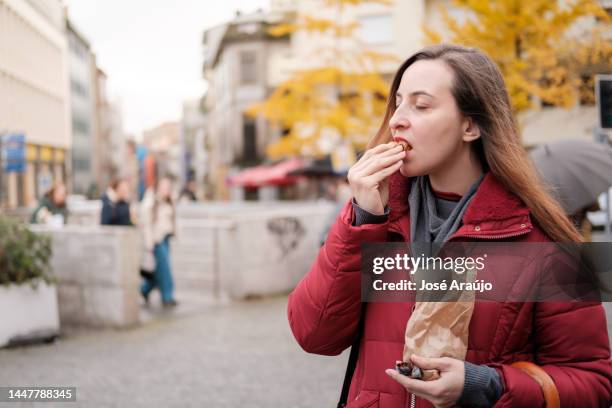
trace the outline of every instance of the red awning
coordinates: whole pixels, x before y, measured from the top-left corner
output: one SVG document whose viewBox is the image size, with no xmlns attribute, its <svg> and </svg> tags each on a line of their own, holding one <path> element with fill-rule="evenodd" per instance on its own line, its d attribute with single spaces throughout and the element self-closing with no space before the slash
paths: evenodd
<svg viewBox="0 0 612 408">
<path fill-rule="evenodd" d="M 233 186 L 254 187 L 259 187 L 273 185 L 280 185 L 293 184 L 301 178 L 297 176 L 289 176 L 288 173 L 304 166 L 304 161 L 296 157 L 274 165 L 264 165 L 248 168 L 228 178 L 228 184 Z"/>
</svg>

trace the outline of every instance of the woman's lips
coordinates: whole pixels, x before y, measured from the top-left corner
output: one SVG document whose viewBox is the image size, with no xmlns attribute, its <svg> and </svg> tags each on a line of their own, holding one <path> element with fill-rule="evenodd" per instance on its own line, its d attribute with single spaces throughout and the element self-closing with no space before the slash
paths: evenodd
<svg viewBox="0 0 612 408">
<path fill-rule="evenodd" d="M 403 151 L 406 152 L 412 150 L 412 146 L 405 140 L 401 138 L 394 138 L 394 141 L 402 146 Z"/>
</svg>

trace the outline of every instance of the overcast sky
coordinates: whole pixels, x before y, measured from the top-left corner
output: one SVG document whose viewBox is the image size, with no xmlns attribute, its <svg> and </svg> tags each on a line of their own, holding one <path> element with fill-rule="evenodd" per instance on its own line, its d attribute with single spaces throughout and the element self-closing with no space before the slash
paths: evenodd
<svg viewBox="0 0 612 408">
<path fill-rule="evenodd" d="M 109 95 L 121 102 L 125 131 L 138 136 L 141 131 L 168 120 L 179 120 L 183 101 L 201 96 L 206 87 L 201 75 L 202 61 L 202 34 L 204 30 L 233 18 L 235 11 L 250 12 L 262 7 L 267 8 L 270 0 L 224 0 L 220 2 L 208 0 L 65 0 L 69 16 L 77 28 L 90 42 L 98 60 L 98 64 L 109 77 Z"/>
</svg>

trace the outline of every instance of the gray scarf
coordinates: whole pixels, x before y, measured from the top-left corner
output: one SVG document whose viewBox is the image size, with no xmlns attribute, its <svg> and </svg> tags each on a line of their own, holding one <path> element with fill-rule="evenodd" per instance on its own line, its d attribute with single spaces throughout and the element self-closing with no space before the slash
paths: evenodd
<svg viewBox="0 0 612 408">
<path fill-rule="evenodd" d="M 412 243 L 430 243 L 439 245 L 447 241 L 457 230 L 461 224 L 463 216 L 468 206 L 484 177 L 484 173 L 467 191 L 455 206 L 447 217 L 441 216 L 436 204 L 436 198 L 431 188 L 428 175 L 418 176 L 414 181 L 408 198 L 410 209 L 410 218 L 411 224 L 410 228 L 411 240 Z"/>
</svg>

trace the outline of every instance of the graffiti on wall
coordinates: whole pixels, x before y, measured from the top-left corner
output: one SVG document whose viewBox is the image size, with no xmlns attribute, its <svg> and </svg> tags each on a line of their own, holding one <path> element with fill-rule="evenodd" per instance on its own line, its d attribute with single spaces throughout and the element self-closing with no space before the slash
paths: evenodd
<svg viewBox="0 0 612 408">
<path fill-rule="evenodd" d="M 281 259 L 285 258 L 286 256 L 297 248 L 300 241 L 305 234 L 305 230 L 299 220 L 294 217 L 282 217 L 278 218 L 272 219 L 267 222 L 267 230 L 273 235 L 276 242 L 281 253 Z"/>
</svg>

